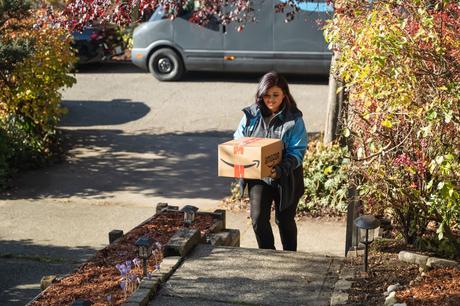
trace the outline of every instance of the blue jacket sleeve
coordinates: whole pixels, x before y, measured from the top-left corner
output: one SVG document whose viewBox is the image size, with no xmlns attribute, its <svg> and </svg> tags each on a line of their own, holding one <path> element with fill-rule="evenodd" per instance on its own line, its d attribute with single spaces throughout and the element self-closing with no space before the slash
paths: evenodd
<svg viewBox="0 0 460 306">
<path fill-rule="evenodd" d="M 243 116 L 236 131 L 234 133 L 234 139 L 238 139 L 244 137 L 244 127 L 245 129 L 247 119 L 245 115 L 243 115 Z"/>
<path fill-rule="evenodd" d="M 289 156 L 295 157 L 296 161 L 297 161 L 296 166 L 297 167 L 301 165 L 307 148 L 308 138 L 304 122 L 302 117 L 298 117 L 295 122 L 294 127 L 287 133 L 286 133 L 284 141 L 286 145 L 286 157 Z"/>
</svg>

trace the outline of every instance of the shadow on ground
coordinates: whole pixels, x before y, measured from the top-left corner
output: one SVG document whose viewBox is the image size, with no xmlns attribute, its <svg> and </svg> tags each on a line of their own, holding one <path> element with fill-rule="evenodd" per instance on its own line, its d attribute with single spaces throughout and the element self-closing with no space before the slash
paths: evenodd
<svg viewBox="0 0 460 306">
<path fill-rule="evenodd" d="M 185 82 L 218 82 L 241 83 L 257 83 L 264 73 L 236 72 L 224 72 L 192 71 L 184 74 L 183 78 L 176 83 Z M 92 64 L 83 65 L 79 66 L 75 72 L 78 74 L 93 73 L 150 73 L 139 68 L 127 60 L 126 62 L 108 62 L 94 65 Z M 313 75 L 283 74 L 287 79 L 290 84 L 311 84 L 328 85 L 328 75 Z"/>
<path fill-rule="evenodd" d="M 71 272 L 82 262 L 86 259 L 95 254 L 96 250 L 88 247 L 67 248 L 65 247 L 34 245 L 30 240 L 23 240 L 21 241 L 0 241 L 0 305 L 6 306 L 13 305 L 24 305 L 40 293 L 40 281 L 43 276 L 47 275 L 66 274 Z"/>
<path fill-rule="evenodd" d="M 233 131 L 223 132 L 211 131 L 179 134 L 175 133 L 155 134 L 144 133 L 136 134 L 126 134 L 117 130 L 64 130 L 65 142 L 69 147 L 69 155 L 65 162 L 43 169 L 26 172 L 14 180 L 14 187 L 6 194 L 0 195 L 0 199 L 28 199 L 80 197 L 105 200 L 114 197 L 114 192 L 125 191 L 134 194 L 150 197 L 161 197 L 181 199 L 201 199 L 220 200 L 229 195 L 232 178 L 217 177 L 217 145 L 232 138 Z"/>
<path fill-rule="evenodd" d="M 200 305 L 201 301 L 212 302 L 216 301 L 238 305 L 329 305 L 333 285 L 337 279 L 337 271 L 340 266 L 340 262 L 337 258 L 298 252 L 286 252 L 267 250 L 219 247 L 212 248 L 206 245 L 198 245 L 163 287 L 159 297 L 153 304 L 164 305 Z M 182 303 L 184 298 L 187 302 L 194 300 L 198 303 Z M 215 305 L 212 303 L 202 303 L 206 305 Z M 170 300 L 175 297 L 175 301 Z"/>
<path fill-rule="evenodd" d="M 47 197 L 56 198 L 67 198 L 73 196 L 97 199 L 106 199 L 114 196 L 109 193 L 123 191 L 148 196 L 158 196 L 172 198 L 200 198 L 220 200 L 229 194 L 231 179 L 217 177 L 217 145 L 231 139 L 233 131 L 225 132 L 212 131 L 180 134 L 175 133 L 155 134 L 144 133 L 136 134 L 125 134 L 118 130 L 81 130 L 77 131 L 65 130 L 63 134 L 69 147 L 69 155 L 65 162 L 47 168 L 24 173 L 15 179 L 13 189 L 0 197 L 0 199 L 38 199 Z"/>
<path fill-rule="evenodd" d="M 143 102 L 134 102 L 128 99 L 114 99 L 110 101 L 83 101 L 63 100 L 61 105 L 68 110 L 68 115 L 63 117 L 60 126 L 64 127 L 106 125 L 114 125 L 121 124 L 137 120 L 145 116 L 150 112 L 150 108 Z"/>
</svg>

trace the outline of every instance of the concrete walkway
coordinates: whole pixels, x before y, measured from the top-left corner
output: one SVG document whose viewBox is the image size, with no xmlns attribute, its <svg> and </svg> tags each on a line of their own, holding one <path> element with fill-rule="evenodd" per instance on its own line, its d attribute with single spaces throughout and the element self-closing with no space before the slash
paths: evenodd
<svg viewBox="0 0 460 306">
<path fill-rule="evenodd" d="M 192 253 L 163 286 L 157 296 L 149 305 L 182 305 L 186 306 L 193 305 L 308 305 L 312 306 L 321 305 L 329 305 L 334 285 L 338 278 L 338 273 L 342 260 L 337 257 L 322 256 L 310 253 L 278 251 L 228 247 L 214 247 L 207 245 L 198 245 Z"/>
<path fill-rule="evenodd" d="M 40 278 L 45 275 L 70 273 L 74 269 L 84 260 L 92 255 L 99 249 L 108 244 L 108 232 L 113 229 L 122 229 L 126 232 L 143 221 L 154 213 L 154 205 L 148 206 L 103 205 L 84 203 L 75 204 L 48 203 L 44 201 L 15 201 L 8 203 L 0 203 L 0 214 L 5 217 L 0 224 L 0 305 L 24 305 L 40 292 Z M 341 222 L 329 222 L 313 219 L 298 220 L 298 251 L 321 255 L 343 256 L 345 233 L 345 224 Z M 258 248 L 247 213 L 227 212 L 227 228 L 239 229 L 241 234 L 241 248 Z M 276 224 L 272 223 L 277 249 L 282 249 Z M 212 210 L 218 208 L 218 201 L 213 205 L 207 205 L 199 210 Z M 179 204 L 169 200 L 170 205 Z M 254 250 L 255 254 L 260 250 Z"/>
</svg>

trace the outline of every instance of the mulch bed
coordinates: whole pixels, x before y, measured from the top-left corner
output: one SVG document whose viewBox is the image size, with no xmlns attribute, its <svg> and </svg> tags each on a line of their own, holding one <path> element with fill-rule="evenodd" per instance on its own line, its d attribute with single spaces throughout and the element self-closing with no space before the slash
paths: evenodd
<svg viewBox="0 0 460 306">
<path fill-rule="evenodd" d="M 399 251 L 404 250 L 414 250 L 398 242 L 393 241 L 372 250 L 369 255 L 369 272 L 367 276 L 363 272 L 363 257 L 360 256 L 347 259 L 347 265 L 354 266 L 356 273 L 352 283 L 352 287 L 349 291 L 349 298 L 348 302 L 354 305 L 383 305 L 385 301 L 385 296 L 384 294 L 389 286 L 399 283 L 401 286 L 396 292 L 396 297 L 399 303 L 405 303 L 409 306 L 421 305 L 422 306 L 455 306 L 460 305 L 460 270 L 453 268 L 434 269 L 423 273 L 419 271 L 419 266 L 399 261 L 398 256 Z"/>
<path fill-rule="evenodd" d="M 73 273 L 52 284 L 40 297 L 30 304 L 34 306 L 43 305 L 69 305 L 77 299 L 88 300 L 95 305 L 119 305 L 127 301 L 128 295 L 120 286 L 121 274 L 115 265 L 131 261 L 137 257 L 137 248 L 134 243 L 139 237 L 145 235 L 164 246 L 176 231 L 183 226 L 183 212 L 164 212 L 151 219 L 146 223 L 133 229 L 116 242 L 97 252 L 94 257 L 87 261 Z M 213 223 L 213 216 L 199 214 L 190 227 L 200 230 L 202 236 L 207 234 Z M 155 265 L 160 263 L 162 259 L 162 253 L 159 248 L 157 257 L 152 256 L 148 261 L 148 271 L 154 271 Z M 133 265 L 131 273 L 137 277 L 142 277 L 142 268 Z M 132 293 L 134 288 L 127 293 Z"/>
<path fill-rule="evenodd" d="M 424 276 L 415 285 L 411 286 L 405 290 L 397 293 L 398 300 L 404 301 L 409 306 L 447 305 L 452 306 L 456 306 L 460 305 L 460 270 L 453 268 L 440 268 L 424 273 Z"/>
<path fill-rule="evenodd" d="M 363 257 L 359 256 L 351 259 L 347 264 L 352 265 L 357 268 L 357 272 L 353 281 L 352 287 L 349 293 L 349 302 L 359 305 L 383 305 L 385 300 L 384 292 L 387 290 L 388 286 L 398 283 L 403 286 L 407 286 L 412 280 L 416 278 L 419 272 L 417 265 L 409 265 L 398 260 L 398 255 L 390 253 L 369 253 L 369 272 L 367 276 L 360 272 L 363 268 Z"/>
</svg>

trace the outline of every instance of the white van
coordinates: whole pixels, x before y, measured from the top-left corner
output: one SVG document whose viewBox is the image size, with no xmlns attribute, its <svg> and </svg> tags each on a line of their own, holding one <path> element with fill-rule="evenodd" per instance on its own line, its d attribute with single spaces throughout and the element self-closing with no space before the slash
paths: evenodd
<svg viewBox="0 0 460 306">
<path fill-rule="evenodd" d="M 164 13 L 161 7 L 156 10 L 148 22 L 143 23 L 134 30 L 133 39 L 132 62 L 143 69 L 150 71 L 157 79 L 164 81 L 179 80 L 185 71 L 222 71 L 245 72 L 265 72 L 273 70 L 283 73 L 308 74 L 328 74 L 332 54 L 328 48 L 317 20 L 325 20 L 332 9 L 325 1 L 303 2 L 299 4 L 300 11 L 291 22 L 285 22 L 285 13 L 275 13 L 275 6 L 281 0 L 254 0 L 253 3 L 256 21 L 245 24 L 244 31 L 238 32 L 235 24 L 225 25 L 218 23 L 216 19 L 211 18 L 205 27 L 188 21 L 193 12 L 193 8 L 181 12 L 178 17 L 173 20 L 164 17 Z"/>
</svg>

